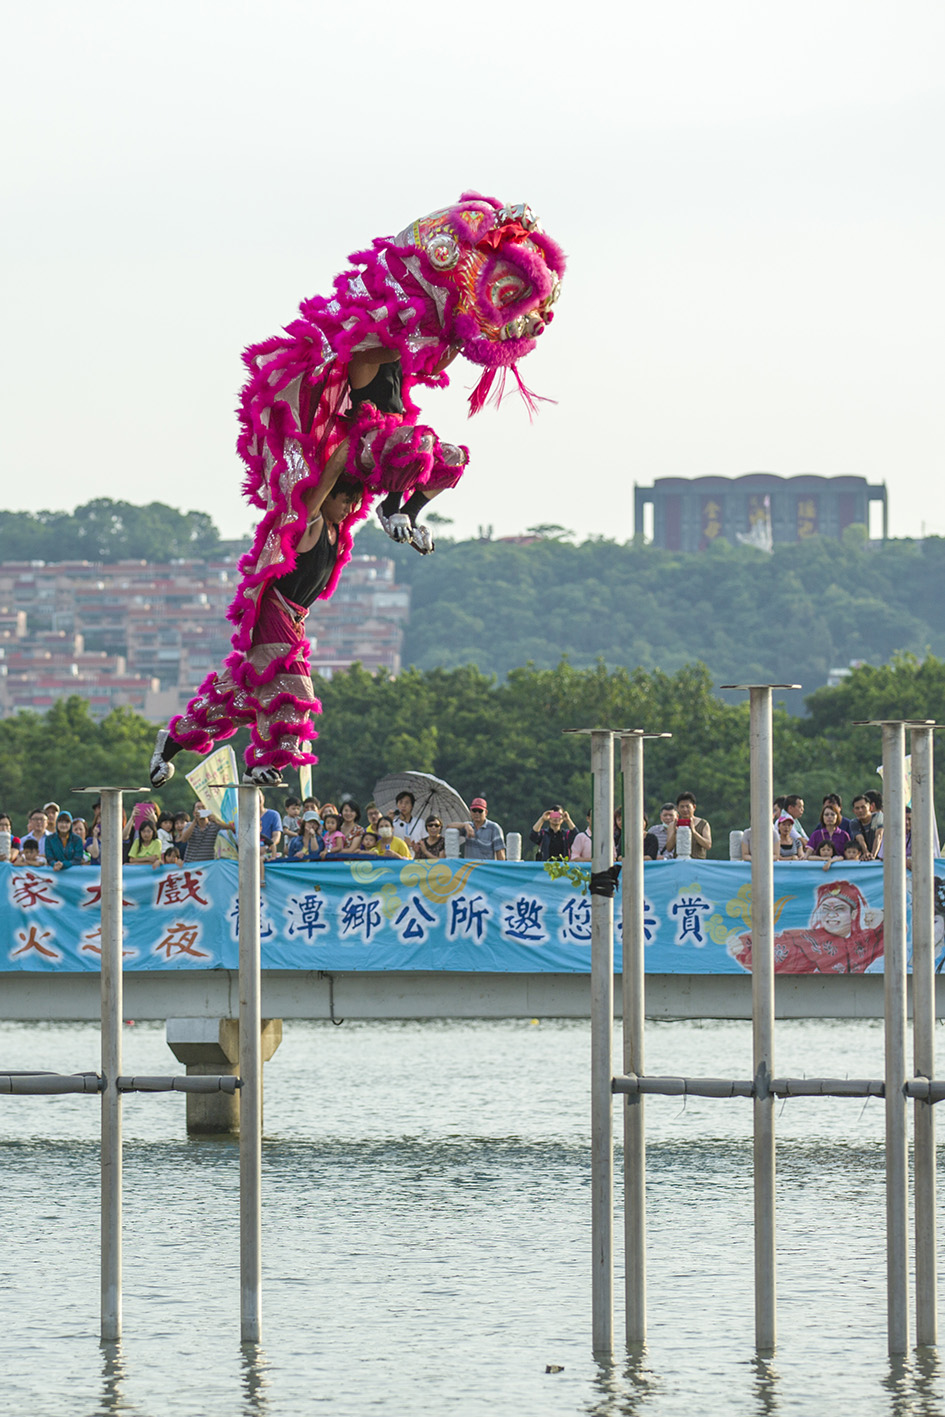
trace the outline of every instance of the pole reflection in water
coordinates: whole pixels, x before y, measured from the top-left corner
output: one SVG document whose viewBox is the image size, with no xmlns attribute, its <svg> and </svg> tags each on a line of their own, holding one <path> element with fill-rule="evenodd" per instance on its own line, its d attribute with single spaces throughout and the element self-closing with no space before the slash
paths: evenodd
<svg viewBox="0 0 945 1417">
<path fill-rule="evenodd" d="M 941 1391 L 941 1365 L 936 1350 L 927 1347 L 915 1350 L 911 1355 L 889 1355 L 887 1370 L 881 1382 L 890 1396 L 889 1417 L 941 1417 L 942 1410 Z"/>
<path fill-rule="evenodd" d="M 919 1417 L 938 1417 L 942 1410 L 941 1397 L 941 1381 L 942 1371 L 938 1349 L 927 1347 L 916 1348 L 913 1354 L 915 1404 L 912 1411 Z"/>
<path fill-rule="evenodd" d="M 647 1364 L 645 1346 L 634 1344 L 622 1368 L 617 1363 L 598 1360 L 593 1380 L 593 1398 L 584 1409 L 586 1417 L 641 1417 L 653 1400 L 663 1393 L 663 1383 Z"/>
<path fill-rule="evenodd" d="M 269 1390 L 269 1362 L 265 1350 L 258 1344 L 247 1342 L 240 1345 L 241 1377 L 243 1404 L 242 1410 L 246 1417 L 257 1417 L 270 1412 Z"/>
<path fill-rule="evenodd" d="M 132 1412 L 136 1410 L 133 1404 L 129 1404 L 124 1398 L 123 1388 L 127 1375 L 126 1367 L 121 1341 L 104 1341 L 100 1343 L 103 1363 L 102 1370 L 102 1391 L 100 1405 L 98 1409 L 99 1417 L 115 1417 L 115 1414 Z"/>
<path fill-rule="evenodd" d="M 778 1372 L 770 1358 L 756 1355 L 751 1362 L 754 1373 L 754 1394 L 756 1401 L 756 1410 L 760 1417 L 772 1417 L 781 1410 L 779 1395 L 780 1378 Z"/>
</svg>

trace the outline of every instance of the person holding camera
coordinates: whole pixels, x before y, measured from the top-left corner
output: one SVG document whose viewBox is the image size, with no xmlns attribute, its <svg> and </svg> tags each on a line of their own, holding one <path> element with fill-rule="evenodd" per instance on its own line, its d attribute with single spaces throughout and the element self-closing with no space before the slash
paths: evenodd
<svg viewBox="0 0 945 1417">
<path fill-rule="evenodd" d="M 568 859 L 571 846 L 577 834 L 577 830 L 569 814 L 559 803 L 541 814 L 530 832 L 530 841 L 537 847 L 536 860 L 544 862 L 550 859 Z"/>
<path fill-rule="evenodd" d="M 184 860 L 188 865 L 198 861 L 208 861 L 214 859 L 214 854 L 216 839 L 220 831 L 224 829 L 235 831 L 235 822 L 226 823 L 211 813 L 202 802 L 198 801 L 195 805 L 193 819 L 183 828 L 179 841 L 185 845 Z"/>
<path fill-rule="evenodd" d="M 709 823 L 696 815 L 696 800 L 692 792 L 684 791 L 677 796 L 676 802 L 677 820 L 667 825 L 664 854 L 668 856 L 675 853 L 678 828 L 689 827 L 691 832 L 691 857 L 698 859 L 705 859 L 712 845 L 711 829 Z"/>
</svg>

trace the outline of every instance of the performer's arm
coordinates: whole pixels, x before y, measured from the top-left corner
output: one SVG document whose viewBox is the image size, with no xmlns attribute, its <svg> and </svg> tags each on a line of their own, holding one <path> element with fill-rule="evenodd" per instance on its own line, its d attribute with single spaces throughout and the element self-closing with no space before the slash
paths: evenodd
<svg viewBox="0 0 945 1417">
<path fill-rule="evenodd" d="M 321 474 L 317 483 L 302 492 L 302 500 L 307 512 L 307 529 L 300 540 L 297 550 L 302 551 L 309 549 L 317 540 L 322 528 L 322 508 L 325 502 L 332 493 L 336 483 L 344 471 L 348 452 L 348 439 L 346 438 L 333 453 Z"/>
<path fill-rule="evenodd" d="M 400 358 L 399 352 L 381 346 L 354 352 L 347 363 L 348 382 L 353 390 L 365 387 L 373 380 L 382 364 L 393 362 Z"/>
<path fill-rule="evenodd" d="M 459 346 L 448 347 L 447 352 L 443 355 L 434 367 L 433 373 L 436 374 L 442 372 L 453 362 L 460 352 Z"/>
</svg>

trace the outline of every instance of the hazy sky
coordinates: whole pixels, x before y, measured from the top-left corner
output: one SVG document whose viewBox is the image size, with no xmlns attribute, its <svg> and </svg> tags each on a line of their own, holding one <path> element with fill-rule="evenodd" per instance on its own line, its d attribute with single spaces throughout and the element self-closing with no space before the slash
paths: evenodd
<svg viewBox="0 0 945 1417">
<path fill-rule="evenodd" d="M 423 393 L 423 414 L 445 440 L 469 442 L 473 458 L 461 488 L 439 504 L 462 536 L 490 523 L 499 535 L 557 521 L 582 534 L 631 535 L 633 481 L 711 473 L 858 474 L 890 485 L 891 534 L 945 533 L 943 460 L 945 7 L 940 0 L 749 0 L 679 0 L 527 6 L 483 0 L 468 6 L 370 0 L 332 5 L 307 0 L 168 0 L 148 7 L 123 0 L 3 0 L 3 352 L 3 508 L 72 507 L 97 495 L 207 509 L 228 537 L 249 531 L 234 448 L 241 348 L 280 330 L 305 295 L 326 291 L 349 252 L 476 187 L 505 201 L 527 200 L 570 257 L 556 323 L 521 369 L 528 386 L 555 399 L 532 425 L 517 398 L 466 422 L 465 399 L 479 372 L 459 360 L 450 391 Z"/>
</svg>

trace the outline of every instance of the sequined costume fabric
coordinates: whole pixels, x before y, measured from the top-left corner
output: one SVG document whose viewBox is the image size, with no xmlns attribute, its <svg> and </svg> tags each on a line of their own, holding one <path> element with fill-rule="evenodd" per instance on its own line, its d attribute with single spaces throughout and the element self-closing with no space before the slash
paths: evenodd
<svg viewBox="0 0 945 1417">
<path fill-rule="evenodd" d="M 454 487 L 464 471 L 467 450 L 443 443 L 420 419 L 412 394 L 417 385 L 444 386 L 450 381 L 441 366 L 456 350 L 484 370 L 470 401 L 474 413 L 510 372 L 530 402 L 516 367 L 552 319 L 565 259 L 526 206 L 509 207 L 475 193 L 465 193 L 457 204 L 424 216 L 393 238 L 380 238 L 350 258 L 352 266 L 335 278 L 332 295 L 308 298 L 282 334 L 247 349 L 243 357 L 248 376 L 240 398 L 238 451 L 246 467 L 244 493 L 261 514 L 251 548 L 239 563 L 241 582 L 227 615 L 234 626 L 233 651 L 169 727 L 175 742 L 202 753 L 243 723 L 254 725 L 247 765 L 283 767 L 318 761 L 306 746 L 315 735 L 309 716 L 320 711 L 297 640 L 273 638 L 271 583 L 292 569 L 308 517 L 303 498 L 318 483 L 332 454 L 347 440 L 346 470 L 364 482 L 365 495 L 357 511 L 339 526 L 335 565 L 322 597 L 330 597 L 351 554 L 353 526 L 368 513 L 375 495 Z M 353 356 L 394 350 L 402 368 L 403 413 L 384 413 L 365 399 L 352 411 L 348 369 Z"/>
</svg>

